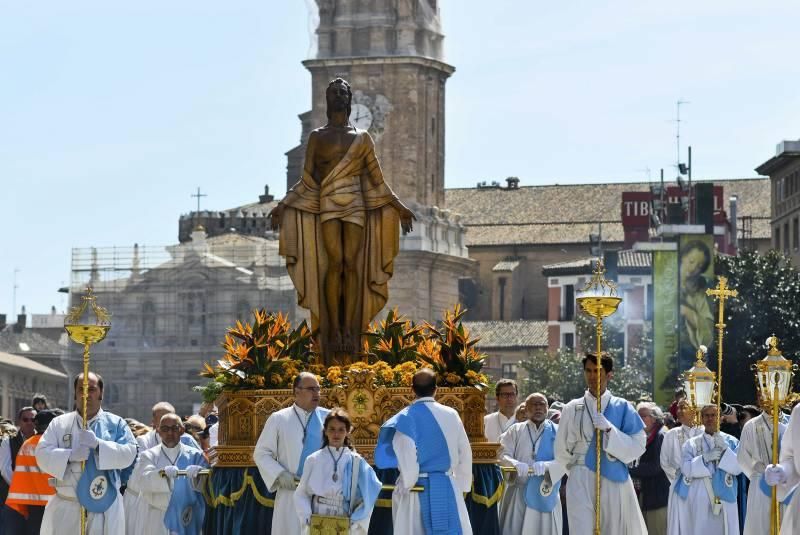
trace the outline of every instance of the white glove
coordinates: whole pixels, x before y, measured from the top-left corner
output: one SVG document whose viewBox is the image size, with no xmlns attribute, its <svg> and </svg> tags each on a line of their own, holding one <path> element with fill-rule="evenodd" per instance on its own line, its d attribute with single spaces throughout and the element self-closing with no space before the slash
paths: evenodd
<svg viewBox="0 0 800 535">
<path fill-rule="evenodd" d="M 78 445 L 77 447 L 74 447 L 70 450 L 69 459 L 70 462 L 79 462 L 86 461 L 90 454 L 90 449 L 85 446 Z"/>
<path fill-rule="evenodd" d="M 785 469 L 781 465 L 777 465 L 769 464 L 764 473 L 765 482 L 770 486 L 774 486 L 785 483 L 787 479 L 787 475 Z"/>
<path fill-rule="evenodd" d="M 98 445 L 98 440 L 95 434 L 91 429 L 85 430 L 78 430 L 78 440 L 82 446 L 86 446 L 92 449 L 96 448 Z"/>
<path fill-rule="evenodd" d="M 406 488 L 401 474 L 397 479 L 395 483 L 395 488 L 394 492 L 398 494 L 399 496 L 403 496 L 407 495 L 411 492 L 410 488 Z"/>
<path fill-rule="evenodd" d="M 521 479 L 527 479 L 529 474 L 529 464 L 522 462 L 517 462 L 515 466 L 517 477 Z"/>
<path fill-rule="evenodd" d="M 533 464 L 532 469 L 534 476 L 544 476 L 546 472 L 547 468 L 546 462 L 542 461 L 538 461 Z"/>
<path fill-rule="evenodd" d="M 188 477 L 194 479 L 196 478 L 203 467 L 202 467 L 198 465 L 189 465 L 185 470 L 187 478 Z"/>
<path fill-rule="evenodd" d="M 611 429 L 612 425 L 606 418 L 603 414 L 597 413 L 592 416 L 592 420 L 595 428 L 604 431 Z"/>
<path fill-rule="evenodd" d="M 728 447 L 728 445 L 723 436 L 718 432 L 714 434 L 714 441 L 715 447 L 723 451 L 724 452 Z"/>
<path fill-rule="evenodd" d="M 164 473 L 167 477 L 171 479 L 175 479 L 176 478 L 178 473 L 178 469 L 176 466 L 170 465 L 168 466 L 167 466 L 163 469 Z"/>
<path fill-rule="evenodd" d="M 717 448 L 715 448 L 705 452 L 702 455 L 703 461 L 706 463 L 715 462 L 720 460 L 722 456 L 723 452 Z"/>
<path fill-rule="evenodd" d="M 277 477 L 277 484 L 278 488 L 289 490 L 294 490 L 296 487 L 293 474 L 285 470 Z"/>
</svg>

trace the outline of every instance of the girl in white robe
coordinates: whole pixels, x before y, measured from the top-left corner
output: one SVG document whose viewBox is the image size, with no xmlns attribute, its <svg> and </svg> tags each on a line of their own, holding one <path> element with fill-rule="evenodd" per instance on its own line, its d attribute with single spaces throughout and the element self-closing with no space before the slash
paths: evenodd
<svg viewBox="0 0 800 535">
<path fill-rule="evenodd" d="M 335 409 L 326 416 L 323 429 L 323 447 L 306 458 L 303 473 L 294 496 L 295 507 L 304 535 L 308 533 L 312 514 L 331 516 L 350 517 L 350 535 L 367 535 L 371 516 L 381 485 L 372 467 L 359 455 L 353 449 L 350 440 L 350 434 L 352 427 L 349 416 L 343 409 Z M 350 497 L 354 463 L 358 463 L 358 470 L 355 497 Z"/>
</svg>

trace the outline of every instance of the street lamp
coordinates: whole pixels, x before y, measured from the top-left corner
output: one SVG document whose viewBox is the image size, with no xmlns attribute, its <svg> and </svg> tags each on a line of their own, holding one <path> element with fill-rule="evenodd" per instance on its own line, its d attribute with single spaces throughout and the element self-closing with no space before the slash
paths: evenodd
<svg viewBox="0 0 800 535">
<path fill-rule="evenodd" d="M 696 361 L 693 367 L 683 373 L 683 377 L 684 389 L 688 396 L 694 412 L 695 424 L 700 426 L 700 410 L 704 406 L 712 403 L 716 374 L 708 368 L 705 361 L 705 357 L 708 351 L 706 346 L 700 345 L 696 353 Z"/>
</svg>

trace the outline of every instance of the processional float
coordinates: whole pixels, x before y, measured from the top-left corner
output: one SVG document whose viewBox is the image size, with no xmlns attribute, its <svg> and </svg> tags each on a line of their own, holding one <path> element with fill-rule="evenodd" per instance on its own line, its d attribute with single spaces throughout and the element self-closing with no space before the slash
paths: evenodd
<svg viewBox="0 0 800 535">
<path fill-rule="evenodd" d="M 622 300 L 617 294 L 616 284 L 604 278 L 605 270 L 601 259 L 599 260 L 590 280 L 580 293 L 576 300 L 584 312 L 595 319 L 597 368 L 595 397 L 597 401 L 597 412 L 602 413 L 600 387 L 601 389 L 601 366 L 603 319 L 615 313 Z M 602 431 L 596 428 L 595 499 L 595 520 L 594 535 L 601 535 L 601 474 L 600 470 L 602 450 Z"/>
<path fill-rule="evenodd" d="M 88 430 L 88 418 L 86 417 L 89 381 L 88 377 L 90 358 L 90 349 L 92 345 L 98 343 L 104 339 L 111 327 L 111 314 L 104 308 L 98 305 L 92 288 L 88 287 L 85 294 L 81 298 L 81 304 L 72 308 L 65 319 L 64 327 L 72 341 L 83 346 L 82 362 L 83 366 L 82 397 L 82 414 L 83 430 Z M 86 534 L 87 514 L 86 508 L 81 505 L 80 512 L 80 523 L 81 535 Z M 82 473 L 86 467 L 86 461 L 82 461 L 81 465 Z M 95 314 L 93 323 L 89 317 L 91 313 Z"/>
</svg>

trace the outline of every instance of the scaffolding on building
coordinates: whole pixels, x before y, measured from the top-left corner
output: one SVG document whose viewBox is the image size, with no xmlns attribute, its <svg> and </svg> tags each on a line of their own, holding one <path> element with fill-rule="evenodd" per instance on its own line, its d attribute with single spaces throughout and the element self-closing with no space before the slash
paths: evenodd
<svg viewBox="0 0 800 535">
<path fill-rule="evenodd" d="M 197 376 L 203 362 L 215 361 L 221 356 L 220 344 L 227 329 L 238 320 L 248 320 L 256 307 L 283 312 L 294 318 L 303 314 L 296 304 L 295 291 L 278 251 L 278 243 L 275 239 L 229 234 L 206 239 L 203 232 L 188 243 L 168 246 L 98 247 L 72 249 L 70 299 L 74 306 L 88 285 L 92 287 L 99 303 L 112 313 L 112 327 L 107 338 L 92 349 L 92 369 L 102 374 L 105 382 L 104 405 L 115 413 L 149 422 L 151 405 L 159 401 L 170 401 L 181 414 L 189 414 L 201 400 L 191 389 L 205 380 Z M 73 344 L 64 364 L 71 377 L 81 371 L 81 350 Z"/>
</svg>

